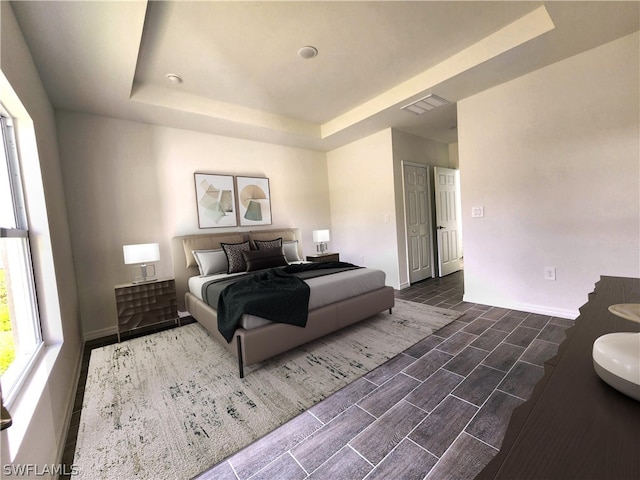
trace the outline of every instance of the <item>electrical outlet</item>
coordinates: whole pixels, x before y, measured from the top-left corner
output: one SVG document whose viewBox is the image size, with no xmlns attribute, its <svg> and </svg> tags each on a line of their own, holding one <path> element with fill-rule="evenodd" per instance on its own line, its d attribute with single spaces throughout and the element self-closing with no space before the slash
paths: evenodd
<svg viewBox="0 0 640 480">
<path fill-rule="evenodd" d="M 556 268 L 554 267 L 545 267 L 544 270 L 544 278 L 545 280 L 554 281 L 556 280 Z"/>
<path fill-rule="evenodd" d="M 472 212 L 471 210 L 472 216 L 472 218 L 483 218 L 484 216 L 484 207 L 482 206 L 475 206 L 477 207 L 472 207 Z"/>
</svg>

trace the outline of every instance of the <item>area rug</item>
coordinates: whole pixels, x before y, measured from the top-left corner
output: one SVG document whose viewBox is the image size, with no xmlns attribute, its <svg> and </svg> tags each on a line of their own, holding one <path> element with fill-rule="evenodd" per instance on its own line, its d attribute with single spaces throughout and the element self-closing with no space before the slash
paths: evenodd
<svg viewBox="0 0 640 480">
<path fill-rule="evenodd" d="M 246 367 L 244 379 L 238 378 L 236 360 L 212 339 L 200 325 L 196 323 L 92 350 L 74 458 L 74 464 L 80 479 L 188 479 L 239 450 L 457 318 L 461 313 L 397 299 L 392 315 L 386 311 L 357 324 L 254 366 Z"/>
</svg>

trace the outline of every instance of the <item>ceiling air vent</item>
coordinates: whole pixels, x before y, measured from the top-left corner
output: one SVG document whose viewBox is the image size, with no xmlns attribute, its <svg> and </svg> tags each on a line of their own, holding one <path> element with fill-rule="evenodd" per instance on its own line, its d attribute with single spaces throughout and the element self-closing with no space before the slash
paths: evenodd
<svg viewBox="0 0 640 480">
<path fill-rule="evenodd" d="M 406 105 L 401 108 L 407 110 L 415 114 L 419 115 L 424 113 L 427 111 L 443 105 L 449 104 L 450 102 L 442 98 L 432 94 L 430 94 L 416 101 Z"/>
</svg>

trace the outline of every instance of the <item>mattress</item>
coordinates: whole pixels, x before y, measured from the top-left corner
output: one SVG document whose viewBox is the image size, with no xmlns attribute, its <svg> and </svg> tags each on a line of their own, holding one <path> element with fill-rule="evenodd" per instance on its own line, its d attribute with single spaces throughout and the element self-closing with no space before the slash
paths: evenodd
<svg viewBox="0 0 640 480">
<path fill-rule="evenodd" d="M 361 268 L 303 280 L 310 286 L 309 311 L 313 310 L 333 303 L 384 287 L 386 278 L 385 273 L 380 270 L 368 268 Z M 205 276 L 195 276 L 190 278 L 188 283 L 190 292 L 202 301 L 202 287 L 206 282 L 219 278 L 227 278 L 231 276 L 236 276 L 242 274 L 217 274 Z M 243 328 L 248 329 L 255 328 L 270 323 L 268 320 L 250 315 L 244 315 L 241 324 Z"/>
</svg>

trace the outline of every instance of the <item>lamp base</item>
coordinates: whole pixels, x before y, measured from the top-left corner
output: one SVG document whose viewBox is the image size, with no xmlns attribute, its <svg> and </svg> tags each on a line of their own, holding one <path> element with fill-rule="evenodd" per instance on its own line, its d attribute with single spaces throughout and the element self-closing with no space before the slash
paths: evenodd
<svg viewBox="0 0 640 480">
<path fill-rule="evenodd" d="M 157 279 L 154 265 L 141 264 L 141 265 L 134 267 L 133 284 L 148 283 L 157 281 Z"/>
</svg>

